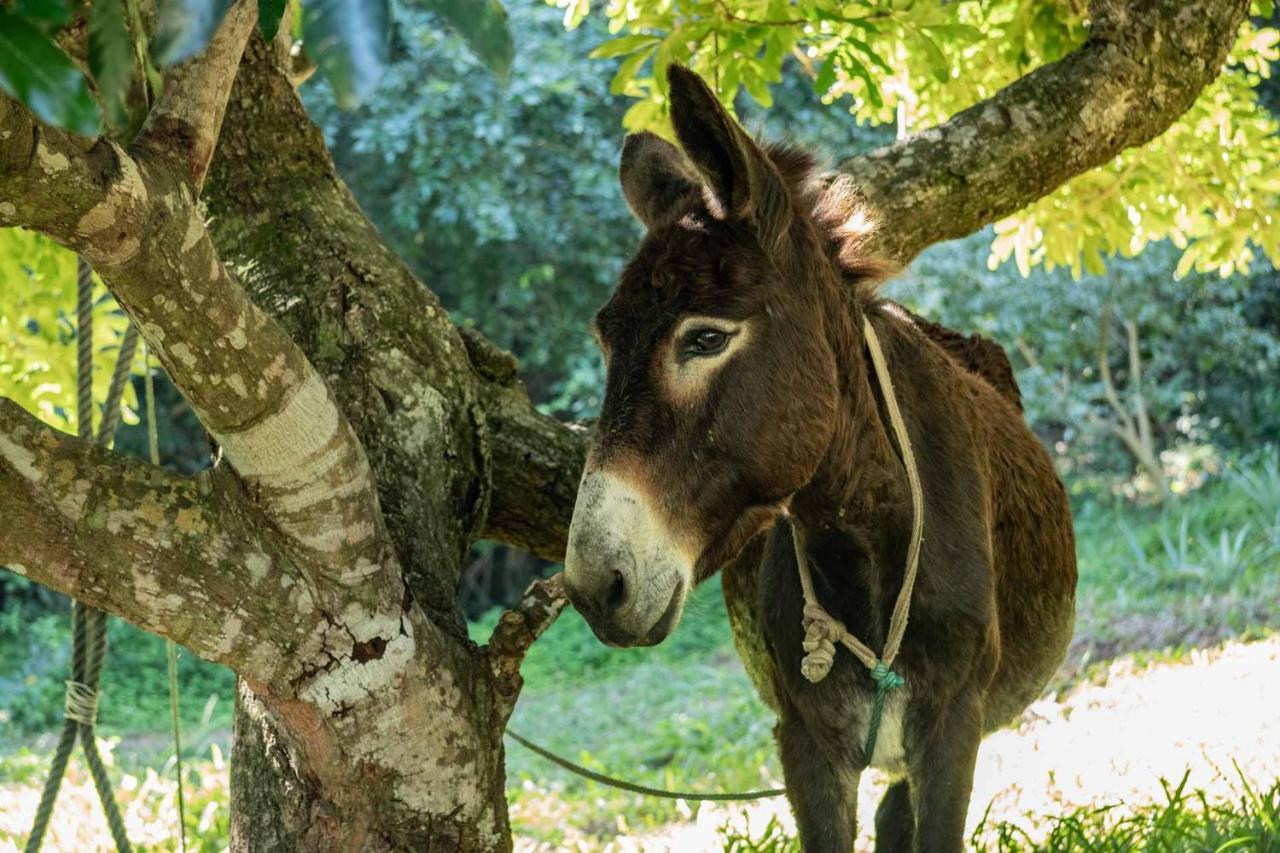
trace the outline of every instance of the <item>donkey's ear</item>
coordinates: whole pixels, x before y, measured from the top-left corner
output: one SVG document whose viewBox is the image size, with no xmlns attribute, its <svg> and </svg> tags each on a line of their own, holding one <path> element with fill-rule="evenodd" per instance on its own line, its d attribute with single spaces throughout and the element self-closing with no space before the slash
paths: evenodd
<svg viewBox="0 0 1280 853">
<path fill-rule="evenodd" d="M 643 132 L 626 136 L 623 146 L 620 167 L 620 179 L 624 195 L 633 213 L 651 230 L 657 226 L 676 219 L 693 209 L 701 197 L 701 180 L 682 153 L 674 146 L 652 133 Z"/>
<path fill-rule="evenodd" d="M 714 93 L 696 73 L 686 67 L 673 64 L 668 69 L 671 120 L 681 147 L 703 177 L 727 217 L 752 219 L 761 233 L 762 242 L 768 242 L 785 232 L 791 211 L 789 194 L 777 170 L 764 152 L 725 110 Z"/>
</svg>

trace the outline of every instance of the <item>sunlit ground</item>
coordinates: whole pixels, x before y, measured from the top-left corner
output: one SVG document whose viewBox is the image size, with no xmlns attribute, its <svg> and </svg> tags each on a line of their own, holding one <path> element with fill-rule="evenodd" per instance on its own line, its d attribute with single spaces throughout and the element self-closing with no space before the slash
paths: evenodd
<svg viewBox="0 0 1280 853">
<path fill-rule="evenodd" d="M 1202 789 L 1209 801 L 1237 801 L 1244 793 L 1242 778 L 1267 788 L 1280 774 L 1280 636 L 1254 643 L 1230 642 L 1216 649 L 1191 651 L 1184 659 L 1137 665 L 1131 657 L 1119 659 L 1059 696 L 1043 698 L 1024 714 L 1017 727 L 995 733 L 983 742 L 969 817 L 969 832 L 1006 821 L 1025 829 L 1032 839 L 1044 837 L 1050 818 L 1080 807 L 1116 806 L 1111 815 L 1118 819 L 1143 806 L 1166 802 L 1165 783 L 1176 787 L 1186 774 L 1188 789 Z M 785 801 L 772 800 L 746 806 L 701 805 L 688 809 L 689 820 L 649 833 L 618 838 L 601 848 L 567 838 L 561 847 L 618 851 L 693 851 L 722 849 L 726 826 L 755 839 L 764 835 L 771 819 L 792 835 L 795 827 Z M 880 773 L 865 774 L 859 793 L 860 850 L 871 850 L 870 823 L 885 783 Z M 552 844 L 519 842 L 517 851 L 550 851 Z M 978 846 L 991 839 L 979 831 Z"/>
<path fill-rule="evenodd" d="M 178 851 L 176 787 L 171 764 L 158 771 L 149 767 L 139 773 L 114 773 L 116 794 L 129 838 L 134 847 L 154 851 Z M 43 850 L 55 852 L 106 851 L 115 849 L 94 785 L 77 749 L 70 763 L 43 844 Z M 225 850 L 228 826 L 227 799 L 230 772 L 219 747 L 212 746 L 208 759 L 194 762 L 186 770 L 185 804 L 188 850 Z M 0 774 L 0 853 L 20 850 L 33 823 L 51 754 L 42 752 L 8 757 Z M 109 748 L 104 757 L 112 767 L 115 764 Z"/>
</svg>

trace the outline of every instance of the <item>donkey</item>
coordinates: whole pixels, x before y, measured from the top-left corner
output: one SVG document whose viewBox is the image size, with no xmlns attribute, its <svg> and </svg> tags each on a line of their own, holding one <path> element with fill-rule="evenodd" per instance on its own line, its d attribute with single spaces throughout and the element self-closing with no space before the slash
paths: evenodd
<svg viewBox="0 0 1280 853">
<path fill-rule="evenodd" d="M 1062 660 L 1073 628 L 1076 572 L 1070 505 L 1049 457 L 1022 418 L 1016 384 L 1000 347 L 923 321 L 875 294 L 886 267 L 863 251 L 866 218 L 850 186 L 820 184 L 808 156 L 791 148 L 764 148 L 744 132 L 695 73 L 675 65 L 669 70 L 670 112 L 680 149 L 649 133 L 627 137 L 620 166 L 623 195 L 648 232 L 593 326 L 607 365 L 606 392 L 570 527 L 565 578 L 570 598 L 601 641 L 614 646 L 656 645 L 676 628 L 689 590 L 727 564 L 724 587 L 737 643 L 762 694 L 780 715 L 776 733 L 789 798 L 805 852 L 848 853 L 854 848 L 858 776 L 868 765 L 888 771 L 892 781 L 876 814 L 877 850 L 960 851 L 980 738 L 1010 721 L 1036 697 Z M 799 536 L 819 603 L 873 649 L 881 650 L 904 573 L 913 515 L 902 450 L 887 419 L 884 383 L 869 367 L 864 320 L 880 342 L 923 484 L 923 543 L 906 632 L 895 668 L 906 685 L 888 694 L 873 754 L 864 754 L 875 687 L 862 663 L 839 651 L 827 678 L 813 684 L 801 674 L 804 605 L 793 536 Z"/>
</svg>

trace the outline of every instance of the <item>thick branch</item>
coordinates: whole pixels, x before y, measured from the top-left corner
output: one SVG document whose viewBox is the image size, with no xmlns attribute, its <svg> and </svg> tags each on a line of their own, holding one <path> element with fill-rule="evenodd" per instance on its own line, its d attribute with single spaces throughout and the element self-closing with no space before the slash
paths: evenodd
<svg viewBox="0 0 1280 853">
<path fill-rule="evenodd" d="M 248 36 L 257 21 L 257 0 L 238 0 L 226 13 L 222 24 L 209 43 L 199 54 L 165 71 L 162 95 L 148 115 L 146 124 L 132 147 L 157 162 L 161 162 L 192 185 L 196 196 L 200 192 L 219 134 L 228 98 Z"/>
<path fill-rule="evenodd" d="M 43 425 L 12 401 L 0 399 L 0 565 L 185 645 L 201 656 L 272 682 L 285 655 L 262 655 L 260 645 L 264 636 L 279 650 L 287 649 L 303 637 L 295 630 L 303 624 L 290 600 L 303 592 L 299 587 L 291 594 L 283 570 L 289 563 L 273 542 L 262 536 L 237 504 L 241 496 L 233 478 L 208 472 L 196 478 L 184 477 L 72 438 Z"/>
<path fill-rule="evenodd" d="M 882 226 L 876 238 L 876 250 L 904 263 L 933 243 L 964 236 L 1039 199 L 1072 178 L 1105 163 L 1125 149 L 1142 145 L 1159 135 L 1189 108 L 1203 88 L 1217 76 L 1250 4 L 1244 0 L 1095 0 L 1090 8 L 1091 31 L 1085 45 L 1063 59 L 1040 68 L 941 125 L 843 163 L 839 170 L 852 176 L 880 217 Z"/>
<path fill-rule="evenodd" d="M 86 150 L 77 138 L 41 125 L 12 101 L 0 99 L 0 225 L 21 225 L 38 230 L 84 256 L 106 282 L 231 463 L 273 522 L 340 583 L 353 584 L 380 570 L 385 559 L 380 516 L 369 467 L 361 447 L 322 379 L 283 329 L 253 304 L 220 260 L 205 227 L 204 217 L 184 176 L 102 139 Z"/>
<path fill-rule="evenodd" d="M 568 426 L 538 412 L 530 403 L 522 386 L 491 381 L 479 385 L 479 391 L 492 431 L 492 497 L 482 536 L 521 547 L 549 560 L 558 561 L 563 558 L 569 523 L 587 450 L 588 431 L 579 427 Z"/>
</svg>

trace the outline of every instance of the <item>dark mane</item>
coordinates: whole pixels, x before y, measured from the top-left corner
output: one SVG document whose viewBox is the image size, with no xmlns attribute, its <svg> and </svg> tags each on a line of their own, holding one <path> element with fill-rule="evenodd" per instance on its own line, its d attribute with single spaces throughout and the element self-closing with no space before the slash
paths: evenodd
<svg viewBox="0 0 1280 853">
<path fill-rule="evenodd" d="M 790 189 L 797 209 L 809 211 L 826 240 L 829 253 L 840 270 L 844 282 L 853 289 L 856 301 L 866 309 L 877 301 L 879 288 L 899 270 L 896 264 L 867 251 L 867 244 L 879 226 L 873 211 L 849 176 L 826 173 L 820 170 L 817 158 L 808 149 L 789 143 L 765 144 L 766 153 Z"/>
<path fill-rule="evenodd" d="M 853 289 L 855 301 L 865 310 L 872 310 L 886 302 L 879 294 L 880 287 L 898 270 L 895 264 L 867 252 L 867 244 L 878 226 L 871 208 L 849 176 L 824 174 L 819 171 L 817 157 L 802 147 L 787 143 L 772 143 L 765 146 L 766 153 L 790 189 L 797 209 L 810 211 L 827 242 L 829 252 L 846 285 Z M 889 303 L 908 319 L 930 340 L 939 346 L 968 371 L 979 376 L 1021 410 L 1021 394 L 1007 353 L 999 344 L 976 334 L 966 335 L 920 316 L 896 303 Z"/>
</svg>

